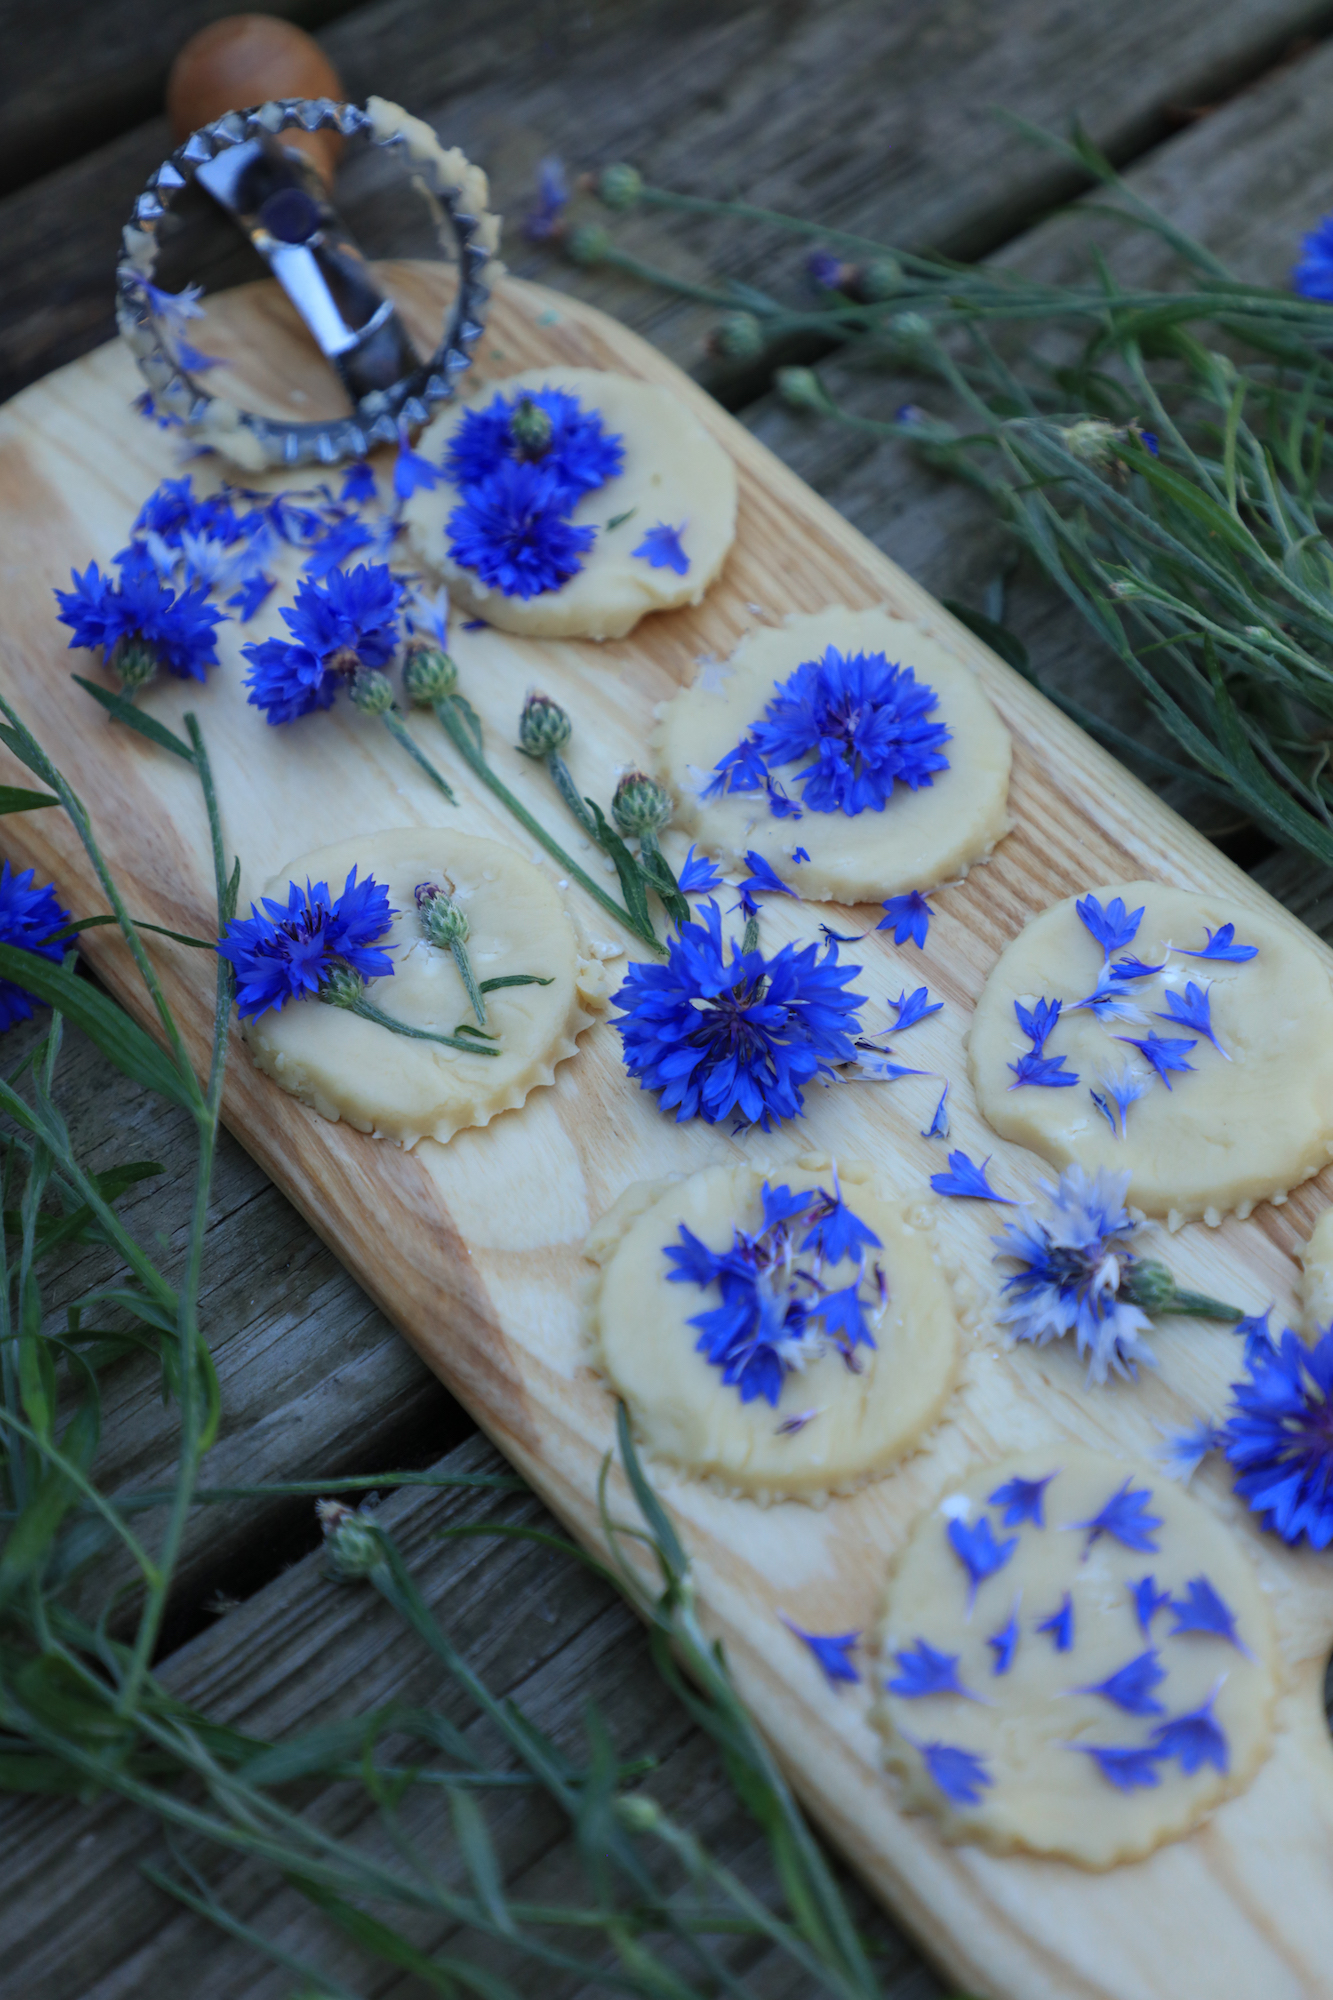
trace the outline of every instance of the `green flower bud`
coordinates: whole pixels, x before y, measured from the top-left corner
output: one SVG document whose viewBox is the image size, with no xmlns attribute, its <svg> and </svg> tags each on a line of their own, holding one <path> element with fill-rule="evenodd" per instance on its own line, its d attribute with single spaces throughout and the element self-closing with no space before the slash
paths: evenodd
<svg viewBox="0 0 1333 2000">
<path fill-rule="evenodd" d="M 554 700 L 544 694 L 533 692 L 526 698 L 520 719 L 518 748 L 525 754 L 535 759 L 543 759 L 564 749 L 569 743 L 572 733 L 572 722 L 567 712 Z"/>
<path fill-rule="evenodd" d="M 898 340 L 905 343 L 915 343 L 930 337 L 932 329 L 929 319 L 917 312 L 910 311 L 894 315 L 888 322 L 888 330 Z"/>
<path fill-rule="evenodd" d="M 811 368 L 790 366 L 776 370 L 776 384 L 780 397 L 789 407 L 825 414 L 831 409 L 831 403 L 817 374 Z"/>
<path fill-rule="evenodd" d="M 708 345 L 713 353 L 730 360 L 754 360 L 764 353 L 765 341 L 761 323 L 753 313 L 738 312 L 725 316 L 709 334 Z"/>
<path fill-rule="evenodd" d="M 903 276 L 901 267 L 895 258 L 888 256 L 878 259 L 873 259 L 858 267 L 852 290 L 852 296 L 869 303 L 879 302 L 892 296 L 902 288 Z"/>
<path fill-rule="evenodd" d="M 453 901 L 448 891 L 433 883 L 426 882 L 417 885 L 414 893 L 424 935 L 431 944 L 442 949 L 450 949 L 456 944 L 466 944 L 470 934 L 469 921 L 463 909 Z"/>
<path fill-rule="evenodd" d="M 662 1824 L 663 1816 L 659 1805 L 650 1797 L 641 1794 L 619 1798 L 615 1804 L 616 1815 L 627 1829 L 635 1833 L 646 1834 L 656 1831 Z"/>
<path fill-rule="evenodd" d="M 362 667 L 353 678 L 351 689 L 351 697 L 354 704 L 361 712 L 371 715 L 381 715 L 394 706 L 393 688 L 388 678 L 382 671 Z"/>
<path fill-rule="evenodd" d="M 575 227 L 570 231 L 565 241 L 566 251 L 572 261 L 583 266 L 593 266 L 605 261 L 613 246 L 609 232 L 598 225 L 585 225 Z"/>
<path fill-rule="evenodd" d="M 361 975 L 351 967 L 344 964 L 334 964 L 328 971 L 318 990 L 318 999 L 324 1003 L 344 1008 L 354 1008 L 363 996 L 365 983 Z"/>
<path fill-rule="evenodd" d="M 409 698 L 415 705 L 423 706 L 448 697 L 455 691 L 458 679 L 458 669 L 451 656 L 433 641 L 417 639 L 410 642 L 406 649 L 403 671 L 404 688 Z"/>
<path fill-rule="evenodd" d="M 1120 1285 L 1120 1294 L 1151 1316 L 1168 1309 L 1176 1296 L 1177 1290 L 1175 1278 L 1165 1265 L 1155 1260 L 1135 1260 L 1125 1272 Z"/>
<path fill-rule="evenodd" d="M 319 1500 L 316 1504 L 331 1570 L 341 1580 L 355 1580 L 367 1576 L 381 1559 L 383 1553 L 380 1533 L 369 1516 L 336 1500 Z"/>
<path fill-rule="evenodd" d="M 145 685 L 154 678 L 158 667 L 158 659 L 155 651 L 145 640 L 127 635 L 118 640 L 112 651 L 107 665 L 119 676 L 123 688 L 132 692 Z"/>
<path fill-rule="evenodd" d="M 553 431 L 552 421 L 547 411 L 529 397 L 525 396 L 520 399 L 510 418 L 510 434 L 522 457 L 531 460 L 540 459 L 549 448 Z"/>
<path fill-rule="evenodd" d="M 670 821 L 673 809 L 671 798 L 662 785 L 643 772 L 635 771 L 625 775 L 618 784 L 612 803 L 612 815 L 621 834 L 627 838 L 638 837 L 658 831 Z"/>
<path fill-rule="evenodd" d="M 1114 448 L 1119 436 L 1114 426 L 1101 419 L 1082 419 L 1071 426 L 1062 428 L 1059 433 L 1071 455 L 1090 465 L 1099 466 L 1107 464 L 1114 455 Z"/>
<path fill-rule="evenodd" d="M 643 183 L 640 171 L 625 163 L 616 163 L 603 168 L 597 178 L 596 190 L 599 197 L 606 206 L 617 211 L 627 210 L 635 205 L 641 194 Z"/>
</svg>

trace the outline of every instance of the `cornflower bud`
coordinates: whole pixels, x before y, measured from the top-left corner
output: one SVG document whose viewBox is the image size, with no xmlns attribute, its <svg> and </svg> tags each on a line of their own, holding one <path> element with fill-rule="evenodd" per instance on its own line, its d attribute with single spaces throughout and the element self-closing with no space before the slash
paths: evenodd
<svg viewBox="0 0 1333 2000">
<path fill-rule="evenodd" d="M 553 426 L 549 413 L 531 398 L 526 395 L 520 399 L 510 418 L 510 435 L 522 458 L 530 460 L 539 460 L 550 448 Z"/>
<path fill-rule="evenodd" d="M 433 883 L 424 882 L 417 885 L 414 892 L 424 934 L 430 943 L 442 949 L 451 949 L 456 944 L 465 944 L 471 935 L 467 915 L 446 890 Z"/>
<path fill-rule="evenodd" d="M 738 312 L 726 316 L 714 327 L 708 337 L 708 346 L 713 353 L 731 360 L 750 360 L 758 358 L 764 352 L 765 342 L 762 327 L 754 313 Z"/>
<path fill-rule="evenodd" d="M 596 180 L 596 191 L 601 201 L 612 210 L 623 211 L 633 207 L 640 197 L 643 184 L 641 175 L 637 169 L 625 163 L 614 163 L 602 169 Z"/>
<path fill-rule="evenodd" d="M 405 651 L 403 671 L 404 689 L 414 705 L 423 706 L 448 698 L 457 687 L 458 669 L 452 658 L 441 646 L 429 640 L 415 639 L 410 641 Z"/>
<path fill-rule="evenodd" d="M 917 342 L 931 337 L 932 329 L 929 319 L 921 313 L 910 311 L 894 315 L 888 322 L 888 330 L 896 338 L 905 343 Z"/>
<path fill-rule="evenodd" d="M 359 711 L 371 715 L 382 715 L 394 706 L 394 698 L 392 686 L 387 676 L 379 670 L 360 667 L 353 677 L 351 688 L 351 699 Z"/>
<path fill-rule="evenodd" d="M 776 385 L 780 396 L 789 407 L 825 414 L 831 407 L 830 400 L 815 370 L 806 367 L 788 366 L 776 371 Z"/>
<path fill-rule="evenodd" d="M 370 1517 L 335 1500 L 321 1500 L 316 1502 L 316 1510 L 324 1537 L 325 1549 L 333 1573 L 341 1580 L 354 1580 L 367 1576 L 382 1556 L 381 1537 Z"/>
<path fill-rule="evenodd" d="M 147 641 L 127 635 L 119 640 L 112 650 L 108 664 L 119 677 L 123 687 L 132 692 L 150 682 L 157 672 L 158 662 L 156 652 Z"/>
<path fill-rule="evenodd" d="M 318 999 L 327 1004 L 347 1009 L 355 1009 L 364 994 L 365 982 L 361 974 L 347 964 L 335 963 L 329 969 L 318 989 Z"/>
<path fill-rule="evenodd" d="M 894 257 L 886 257 L 870 260 L 856 268 L 849 289 L 852 296 L 865 303 L 875 303 L 885 300 L 901 289 L 903 281 L 902 268 Z"/>
<path fill-rule="evenodd" d="M 576 227 L 570 231 L 565 241 L 566 251 L 572 261 L 583 266 L 593 266 L 605 260 L 613 247 L 610 233 L 600 226 L 583 224 Z"/>
<path fill-rule="evenodd" d="M 1083 419 L 1070 426 L 1062 428 L 1059 433 L 1071 455 L 1092 466 L 1103 466 L 1111 460 L 1118 433 L 1113 425 L 1101 419 Z"/>
<path fill-rule="evenodd" d="M 561 751 L 569 744 L 572 733 L 572 722 L 567 712 L 551 698 L 538 692 L 527 695 L 520 718 L 518 747 L 525 755 L 540 760 Z"/>
<path fill-rule="evenodd" d="M 651 837 L 669 822 L 673 809 L 670 796 L 662 785 L 643 772 L 633 771 L 621 778 L 612 801 L 612 815 L 621 834 L 626 837 Z"/>
</svg>

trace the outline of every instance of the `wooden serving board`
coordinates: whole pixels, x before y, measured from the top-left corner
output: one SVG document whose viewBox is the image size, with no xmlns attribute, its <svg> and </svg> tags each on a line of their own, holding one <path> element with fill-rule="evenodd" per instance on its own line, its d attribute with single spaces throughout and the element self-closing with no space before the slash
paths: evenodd
<svg viewBox="0 0 1333 2000">
<path fill-rule="evenodd" d="M 762 1509 L 664 1475 L 656 1481 L 693 1555 L 704 1613 L 801 1795 L 833 1840 L 961 1985 L 992 2000 L 1286 2000 L 1333 1993 L 1333 1756 L 1320 1700 L 1333 1629 L 1333 1560 L 1258 1535 L 1220 1470 L 1205 1467 L 1193 1489 L 1230 1523 L 1262 1571 L 1279 1629 L 1286 1676 L 1273 1752 L 1256 1781 L 1189 1838 L 1109 1873 L 942 1844 L 928 1819 L 902 1816 L 880 1766 L 864 1687 L 833 1692 L 776 1610 L 819 1632 L 871 1625 L 889 1560 L 917 1516 L 971 1466 L 1012 1450 L 1070 1438 L 1147 1458 L 1167 1427 L 1221 1411 L 1240 1350 L 1223 1327 L 1164 1322 L 1158 1375 L 1086 1393 L 1080 1363 L 1066 1347 L 1010 1352 L 985 1318 L 946 1417 L 918 1457 L 850 1500 Z M 739 537 L 722 578 L 700 608 L 647 619 L 625 642 L 541 644 L 458 630 L 453 647 L 496 763 L 538 816 L 569 838 L 544 775 L 509 750 L 524 692 L 548 687 L 576 718 L 572 765 L 581 788 L 606 798 L 615 768 L 640 757 L 657 705 L 754 625 L 841 601 L 922 621 L 978 671 L 1014 736 L 1013 830 L 989 864 L 939 895 L 925 953 L 873 934 L 851 951 L 876 1002 L 926 979 L 946 1010 L 914 1034 L 912 1058 L 951 1079 L 952 1144 L 994 1158 L 994 1179 L 1013 1194 L 1033 1194 L 1044 1164 L 987 1133 L 971 1100 L 963 1047 L 970 1010 L 996 954 L 1034 912 L 1077 889 L 1138 875 L 1223 894 L 1241 925 L 1248 910 L 1302 928 L 904 576 L 661 355 L 595 310 L 511 280 L 496 295 L 476 372 L 489 379 L 546 362 L 608 367 L 668 385 L 733 453 L 740 475 Z M 584 1233 L 630 1181 L 742 1156 L 772 1171 L 813 1150 L 866 1158 L 903 1193 L 923 1189 L 946 1149 L 921 1137 L 940 1087 L 933 1078 L 812 1090 L 805 1120 L 767 1136 L 667 1121 L 623 1073 L 618 1035 L 601 1025 L 550 1087 L 482 1130 L 410 1154 L 320 1119 L 259 1075 L 235 1040 L 225 1103 L 229 1126 L 551 1506 L 590 1546 L 598 1545 L 595 1479 L 613 1439 L 612 1403 L 581 1361 Z M 172 440 L 130 410 L 139 382 L 128 353 L 113 343 L 25 391 L 0 413 L 0 683 L 88 804 L 111 865 L 137 915 L 185 932 L 211 934 L 213 904 L 204 817 L 192 771 L 113 724 L 75 687 L 51 592 L 72 566 L 112 556 L 153 484 L 177 468 Z M 205 689 L 155 686 L 146 705 L 172 725 L 190 705 L 199 712 L 218 778 L 228 841 L 244 862 L 243 899 L 292 857 L 356 830 L 437 822 L 453 813 L 383 732 L 347 706 L 276 731 L 245 703 L 238 645 L 277 626 L 268 608 L 248 629 L 225 628 L 221 665 Z M 1246 1222 L 1184 1229 L 1166 1252 L 1181 1282 L 1253 1309 L 1291 1310 L 1296 1251 L 1333 1185 L 1330 1173 Z M 61 815 L 44 811 L 4 821 L 3 845 L 84 914 L 102 907 L 81 850 Z M 148 941 L 201 1066 L 211 1005 L 213 967 L 203 954 Z M 513 823 L 476 791 L 430 716 L 412 723 L 459 793 L 458 823 L 532 851 Z M 867 915 L 779 900 L 764 906 L 765 944 L 866 927 Z M 946 1218 L 976 1285 L 992 1300 L 991 1209 L 958 1201 Z M 104 929 L 84 946 L 100 977 L 142 1020 L 148 1018 L 124 947 Z M 276 346 L 271 393 L 293 386 Z M 609 925 L 591 906 L 580 912 L 596 937 Z"/>
</svg>

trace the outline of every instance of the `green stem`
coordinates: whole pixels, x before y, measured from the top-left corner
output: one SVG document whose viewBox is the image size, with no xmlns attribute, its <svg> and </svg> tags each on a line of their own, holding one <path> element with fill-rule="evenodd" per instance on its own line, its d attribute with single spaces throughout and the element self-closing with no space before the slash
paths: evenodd
<svg viewBox="0 0 1333 2000">
<path fill-rule="evenodd" d="M 477 778 L 491 790 L 518 822 L 607 913 L 660 956 L 665 956 L 665 948 L 656 937 L 635 924 L 628 911 L 578 866 L 549 832 L 522 804 L 492 769 L 449 697 L 433 704 L 435 714 L 454 746 Z"/>
<path fill-rule="evenodd" d="M 1241 1309 L 1195 1292 L 1176 1290 L 1158 1311 L 1193 1316 L 1219 1321 L 1234 1323 L 1245 1317 Z"/>
<path fill-rule="evenodd" d="M 450 944 L 450 950 L 479 1025 L 485 1027 L 487 1018 L 485 1003 L 474 974 L 466 942 L 460 938 Z"/>
<path fill-rule="evenodd" d="M 760 929 L 758 914 L 748 917 L 744 930 L 742 942 L 742 953 L 749 954 L 758 949 Z"/>
<path fill-rule="evenodd" d="M 472 1038 L 440 1034 L 412 1027 L 385 1014 L 371 1003 L 362 998 L 349 1005 L 348 1011 L 384 1027 L 397 1034 L 416 1039 L 421 1039 L 481 1056 L 498 1057 L 503 1051 L 475 1042 Z"/>
<path fill-rule="evenodd" d="M 551 752 L 547 759 L 547 767 L 566 806 L 578 822 L 585 834 L 595 841 L 597 836 L 595 823 L 569 772 L 568 768 L 559 752 Z"/>
<path fill-rule="evenodd" d="M 456 795 L 446 780 L 416 743 L 403 717 L 398 711 L 391 709 L 383 713 L 382 720 L 389 731 L 439 789 L 450 804 L 457 804 Z"/>
</svg>

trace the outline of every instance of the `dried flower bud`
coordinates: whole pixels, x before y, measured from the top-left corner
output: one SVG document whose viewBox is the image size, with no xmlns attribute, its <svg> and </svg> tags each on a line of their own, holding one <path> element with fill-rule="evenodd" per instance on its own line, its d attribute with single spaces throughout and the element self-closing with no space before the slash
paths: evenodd
<svg viewBox="0 0 1333 2000">
<path fill-rule="evenodd" d="M 758 358 L 764 352 L 765 342 L 761 325 L 754 313 L 738 312 L 726 316 L 715 326 L 708 337 L 709 350 L 724 358 L 734 360 L 750 360 Z"/>
<path fill-rule="evenodd" d="M 613 246 L 609 232 L 598 225 L 584 224 L 571 230 L 565 240 L 566 251 L 572 261 L 583 266 L 592 266 L 605 261 Z"/>
<path fill-rule="evenodd" d="M 535 759 L 542 759 L 562 751 L 569 743 L 572 733 L 572 722 L 567 712 L 550 697 L 534 691 L 526 698 L 520 719 L 518 748 L 525 754 Z"/>
<path fill-rule="evenodd" d="M 451 656 L 440 646 L 432 641 L 417 639 L 409 642 L 405 652 L 403 675 L 405 691 L 415 705 L 423 706 L 448 697 L 455 691 L 458 679 L 458 669 Z"/>
<path fill-rule="evenodd" d="M 361 974 L 346 964 L 336 963 L 330 967 L 318 989 L 318 999 L 327 1004 L 349 1009 L 354 1008 L 361 999 L 364 992 L 365 982 Z"/>
<path fill-rule="evenodd" d="M 325 658 L 324 665 L 327 672 L 350 677 L 355 676 L 363 665 L 360 654 L 351 645 L 345 645 L 335 649 Z"/>
<path fill-rule="evenodd" d="M 550 447 L 553 428 L 551 417 L 545 409 L 528 396 L 523 396 L 516 405 L 509 422 L 510 435 L 522 459 L 539 460 Z"/>
<path fill-rule="evenodd" d="M 362 667 L 354 676 L 351 688 L 351 699 L 359 711 L 370 715 L 381 715 L 394 706 L 393 688 L 388 678 L 382 671 Z"/>
<path fill-rule="evenodd" d="M 1070 426 L 1062 428 L 1059 433 L 1071 455 L 1092 466 L 1106 465 L 1114 455 L 1114 448 L 1119 436 L 1114 426 L 1101 419 L 1083 419 Z"/>
<path fill-rule="evenodd" d="M 633 771 L 621 778 L 612 801 L 612 815 L 621 834 L 628 838 L 656 832 L 669 822 L 673 810 L 671 798 L 662 785 L 643 772 Z"/>
<path fill-rule="evenodd" d="M 466 944 L 470 935 L 470 925 L 465 912 L 452 898 L 447 890 L 434 883 L 425 882 L 417 885 L 414 893 L 424 935 L 431 944 L 441 949 L 451 949 L 456 944 Z"/>
<path fill-rule="evenodd" d="M 633 207 L 640 197 L 643 184 L 640 172 L 627 163 L 614 163 L 602 169 L 596 180 L 596 192 L 603 203 L 612 210 L 623 211 Z"/>
<path fill-rule="evenodd" d="M 158 662 L 155 650 L 144 640 L 126 635 L 112 649 L 108 663 L 112 671 L 116 673 L 125 689 L 134 691 L 150 682 L 157 672 Z"/>
<path fill-rule="evenodd" d="M 776 371 L 776 384 L 780 397 L 790 408 L 828 414 L 832 404 L 816 372 L 806 367 L 788 366 Z"/>
<path fill-rule="evenodd" d="M 902 288 L 903 276 L 901 267 L 894 257 L 887 256 L 869 261 L 856 267 L 848 287 L 851 296 L 861 302 L 876 303 L 891 297 Z"/>
</svg>

